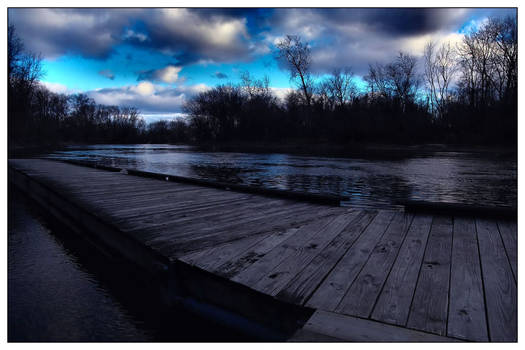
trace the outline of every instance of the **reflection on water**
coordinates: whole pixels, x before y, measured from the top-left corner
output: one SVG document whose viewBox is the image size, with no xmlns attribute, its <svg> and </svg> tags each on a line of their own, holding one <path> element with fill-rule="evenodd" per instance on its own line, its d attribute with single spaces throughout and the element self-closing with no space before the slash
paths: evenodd
<svg viewBox="0 0 525 350">
<path fill-rule="evenodd" d="M 71 147 L 47 156 L 51 158 L 83 160 L 124 168 L 133 168 L 146 171 L 272 188 L 347 196 L 349 200 L 344 204 L 361 207 L 395 207 L 396 201 L 408 199 L 483 205 L 512 206 L 517 205 L 517 163 L 515 158 L 501 157 L 497 153 L 479 152 L 440 152 L 417 154 L 406 158 L 384 159 L 335 158 L 280 154 L 265 154 L 222 152 L 201 152 L 189 146 L 157 145 L 90 145 L 92 146 Z"/>
</svg>

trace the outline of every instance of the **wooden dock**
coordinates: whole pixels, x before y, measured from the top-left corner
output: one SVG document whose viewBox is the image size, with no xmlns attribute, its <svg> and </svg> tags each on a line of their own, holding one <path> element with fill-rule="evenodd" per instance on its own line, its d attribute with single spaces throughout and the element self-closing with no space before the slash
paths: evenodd
<svg viewBox="0 0 525 350">
<path fill-rule="evenodd" d="M 81 233 L 85 232 L 164 282 L 167 301 L 189 305 L 208 305 L 227 322 L 237 317 L 274 331 L 290 341 L 517 341 L 517 221 L 412 213 L 400 211 L 354 209 L 217 189 L 184 183 L 147 178 L 53 161 L 34 159 L 9 160 L 9 179 L 62 221 Z"/>
</svg>

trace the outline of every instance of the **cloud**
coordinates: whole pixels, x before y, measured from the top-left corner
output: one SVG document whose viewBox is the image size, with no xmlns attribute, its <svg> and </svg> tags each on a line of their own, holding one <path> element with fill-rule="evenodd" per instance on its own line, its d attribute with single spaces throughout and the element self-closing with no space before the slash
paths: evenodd
<svg viewBox="0 0 525 350">
<path fill-rule="evenodd" d="M 15 25 L 17 33 L 23 41 L 25 46 L 31 51 L 42 54 L 45 58 L 52 59 L 68 53 L 82 55 L 86 57 L 105 58 L 111 54 L 113 47 L 121 41 L 120 35 L 123 28 L 127 26 L 134 10 L 122 9 L 118 10 L 94 9 L 32 8 L 24 9 L 8 9 L 8 22 Z"/>
<path fill-rule="evenodd" d="M 46 87 L 46 88 L 52 92 L 60 94 L 67 94 L 76 93 L 70 89 L 65 85 L 58 83 L 54 82 L 40 81 L 40 83 Z"/>
<path fill-rule="evenodd" d="M 293 91 L 295 89 L 289 88 L 284 88 L 270 87 L 270 89 L 275 96 L 282 101 L 284 101 L 287 95 Z"/>
<path fill-rule="evenodd" d="M 158 9 L 96 9 L 78 8 L 74 9 L 52 8 L 14 8 L 8 10 L 9 23 L 15 25 L 19 35 L 30 50 L 42 54 L 45 58 L 52 59 L 68 53 L 81 55 L 85 57 L 105 59 L 113 52 L 115 46 L 122 43 L 155 49 L 178 58 L 178 65 L 195 63 L 199 61 L 230 62 L 241 60 L 249 60 L 264 49 L 251 38 L 247 25 L 246 15 L 254 10 L 234 11 L 215 9 L 188 9 L 180 8 Z M 135 28 L 139 22 L 141 28 Z"/>
<path fill-rule="evenodd" d="M 137 80 L 139 81 L 143 80 L 147 80 L 155 82 L 162 82 L 170 84 L 177 82 L 179 79 L 178 73 L 182 70 L 182 67 L 173 65 L 169 65 L 161 69 L 145 71 L 140 73 Z"/>
<path fill-rule="evenodd" d="M 179 64 L 196 63 L 199 59 L 228 62 L 250 58 L 251 52 L 249 46 L 249 37 L 245 18 L 228 16 L 220 13 L 211 13 L 204 11 L 176 8 L 170 9 L 155 9 L 142 19 L 147 27 L 151 41 L 148 45 L 175 55 L 180 60 Z"/>
<path fill-rule="evenodd" d="M 406 8 L 368 8 L 320 9 L 298 8 L 258 9 L 208 9 L 162 8 L 139 9 L 116 8 L 112 9 L 10 8 L 8 12 L 9 23 L 15 25 L 18 33 L 29 50 L 42 53 L 45 58 L 56 58 L 68 53 L 93 58 L 104 59 L 111 55 L 116 46 L 124 43 L 133 47 L 156 51 L 171 57 L 176 62 L 162 69 L 142 72 L 141 80 L 167 83 L 180 82 L 178 75 L 181 67 L 192 64 L 203 65 L 251 61 L 255 58 L 271 53 L 279 39 L 288 34 L 297 34 L 311 43 L 312 57 L 312 68 L 315 73 L 326 73 L 337 67 L 352 66 L 356 74 L 365 75 L 369 63 L 382 62 L 392 59 L 400 49 L 416 54 L 421 51 L 422 43 L 428 38 L 440 40 L 454 33 L 460 33 L 476 26 L 487 16 L 516 15 L 516 9 Z"/>
<path fill-rule="evenodd" d="M 103 76 L 111 80 L 113 80 L 115 79 L 115 75 L 114 74 L 111 70 L 107 69 L 106 69 L 98 72 L 98 74 Z"/>
<path fill-rule="evenodd" d="M 228 77 L 229 76 L 221 72 L 217 71 L 217 73 L 216 71 L 214 75 L 213 73 L 213 76 L 219 79 L 227 79 Z"/>
<path fill-rule="evenodd" d="M 466 21 L 473 16 L 502 15 L 503 12 L 472 9 L 450 8 L 426 8 L 412 9 L 408 8 L 390 9 L 385 8 L 363 9 L 276 9 L 271 20 L 271 30 L 265 33 L 265 41 L 275 45 L 285 34 L 298 34 L 306 41 L 310 42 L 312 55 L 312 71 L 320 74 L 330 72 L 335 68 L 349 66 L 359 75 L 366 74 L 370 63 L 390 61 L 401 49 L 415 55 L 420 55 L 426 42 L 430 40 L 440 41 L 447 39 L 457 42 L 462 38 L 457 32 Z"/>
<path fill-rule="evenodd" d="M 192 96 L 210 88 L 204 84 L 188 85 L 176 87 L 170 87 L 154 84 L 146 80 L 135 85 L 123 86 L 124 87 L 98 89 L 86 92 L 86 94 L 95 100 L 99 104 L 123 106 L 132 106 L 138 108 L 142 114 L 165 114 L 182 113 L 182 107 L 187 100 Z"/>
<path fill-rule="evenodd" d="M 131 29 L 128 29 L 123 36 L 123 39 L 129 41 L 133 42 L 134 41 L 142 43 L 148 40 L 149 40 L 149 38 L 146 34 L 139 32 L 137 32 Z"/>
</svg>

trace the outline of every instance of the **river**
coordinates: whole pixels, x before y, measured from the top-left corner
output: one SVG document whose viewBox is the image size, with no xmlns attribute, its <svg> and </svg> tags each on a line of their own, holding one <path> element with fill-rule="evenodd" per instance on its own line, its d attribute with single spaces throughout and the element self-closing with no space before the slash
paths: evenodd
<svg viewBox="0 0 525 350">
<path fill-rule="evenodd" d="M 147 171 L 278 189 L 316 193 L 341 195 L 349 198 L 343 205 L 378 208 L 394 208 L 399 200 L 417 200 L 493 206 L 517 206 L 517 159 L 502 152 L 478 151 L 456 151 L 412 152 L 408 155 L 398 156 L 391 152 L 386 157 L 360 158 L 342 158 L 281 154 L 218 152 L 200 151 L 192 146 L 158 145 L 92 145 L 90 146 L 72 147 L 46 155 L 50 158 L 80 160 L 124 168 L 132 168 Z"/>
</svg>

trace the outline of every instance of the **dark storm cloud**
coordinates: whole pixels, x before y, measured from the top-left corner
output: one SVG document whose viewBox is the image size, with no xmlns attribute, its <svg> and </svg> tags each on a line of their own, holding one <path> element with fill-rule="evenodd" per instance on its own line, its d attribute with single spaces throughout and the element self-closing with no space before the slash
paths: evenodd
<svg viewBox="0 0 525 350">
<path fill-rule="evenodd" d="M 206 10 L 172 9 L 155 9 L 141 19 L 147 28 L 150 41 L 145 45 L 169 52 L 186 64 L 200 61 L 215 62 L 229 62 L 249 59 L 254 51 L 250 47 L 250 37 L 246 25 L 246 19 L 241 17 L 224 16 L 220 13 L 206 16 Z"/>
<path fill-rule="evenodd" d="M 341 25 L 349 23 L 363 23 L 369 30 L 389 36 L 402 36 L 423 34 L 443 29 L 448 26 L 457 24 L 462 20 L 461 9 L 412 8 L 376 8 L 362 9 L 324 9 L 319 11 L 320 21 L 329 21 Z"/>
<path fill-rule="evenodd" d="M 293 9 L 186 9 L 49 9 L 38 8 L 34 9 L 8 9 L 9 23 L 15 24 L 19 35 L 29 49 L 48 58 L 55 58 L 66 53 L 80 54 L 86 57 L 107 58 L 117 44 L 126 43 L 132 46 L 156 50 L 173 57 L 179 67 L 195 63 L 229 63 L 250 61 L 257 57 L 271 53 L 277 40 L 287 34 L 298 34 L 312 45 L 312 69 L 317 73 L 328 72 L 337 67 L 351 66 L 357 74 L 365 74 L 369 63 L 380 62 L 391 59 L 401 50 L 416 53 L 426 40 L 445 37 L 456 31 L 475 15 L 480 16 L 516 13 L 511 9 L 401 8 Z M 168 74 L 174 70 L 161 72 Z"/>
<path fill-rule="evenodd" d="M 315 73 L 325 73 L 337 68 L 350 66 L 358 75 L 365 75 L 370 63 L 392 59 L 400 50 L 409 50 L 407 41 L 424 35 L 441 32 L 449 32 L 460 25 L 468 13 L 468 10 L 458 9 L 321 9 L 281 9 L 275 11 L 272 20 L 272 31 L 275 35 L 292 34 L 299 34 L 304 41 L 311 43 L 312 59 L 312 68 Z"/>
<path fill-rule="evenodd" d="M 515 11 L 507 9 L 472 9 L 450 8 L 359 8 L 355 9 L 276 9 L 271 20 L 271 32 L 267 40 L 274 41 L 287 34 L 299 34 L 303 41 L 310 42 L 312 54 L 312 70 L 316 73 L 327 73 L 336 68 L 350 66 L 359 75 L 366 75 L 369 63 L 391 61 L 401 50 L 417 56 L 421 55 L 423 47 L 428 40 L 446 40 L 454 43 L 461 39 L 457 31 L 467 22 L 473 19 L 479 19 L 489 16 L 515 15 Z"/>
<path fill-rule="evenodd" d="M 36 9 L 9 9 L 9 23 L 15 25 L 18 34 L 30 50 L 42 54 L 47 58 L 54 58 L 67 53 L 78 54 L 87 57 L 104 59 L 109 56 L 116 45 L 125 42 L 131 45 L 161 50 L 179 59 L 179 64 L 187 64 L 201 61 L 210 62 L 230 62 L 236 60 L 250 60 L 255 50 L 250 44 L 250 38 L 246 18 L 242 17 L 243 11 L 222 11 L 183 9 L 60 9 L 34 8 Z M 144 27 L 138 30 L 133 27 L 138 21 Z"/>
<path fill-rule="evenodd" d="M 14 24 L 17 32 L 28 49 L 34 52 L 41 53 L 48 58 L 55 58 L 66 53 L 79 54 L 87 57 L 104 58 L 111 54 L 114 45 L 120 42 L 122 28 L 128 25 L 129 17 L 135 11 L 127 10 L 109 11 L 105 9 L 56 9 L 35 8 L 31 9 L 9 9 L 8 14 L 9 24 Z"/>
</svg>

